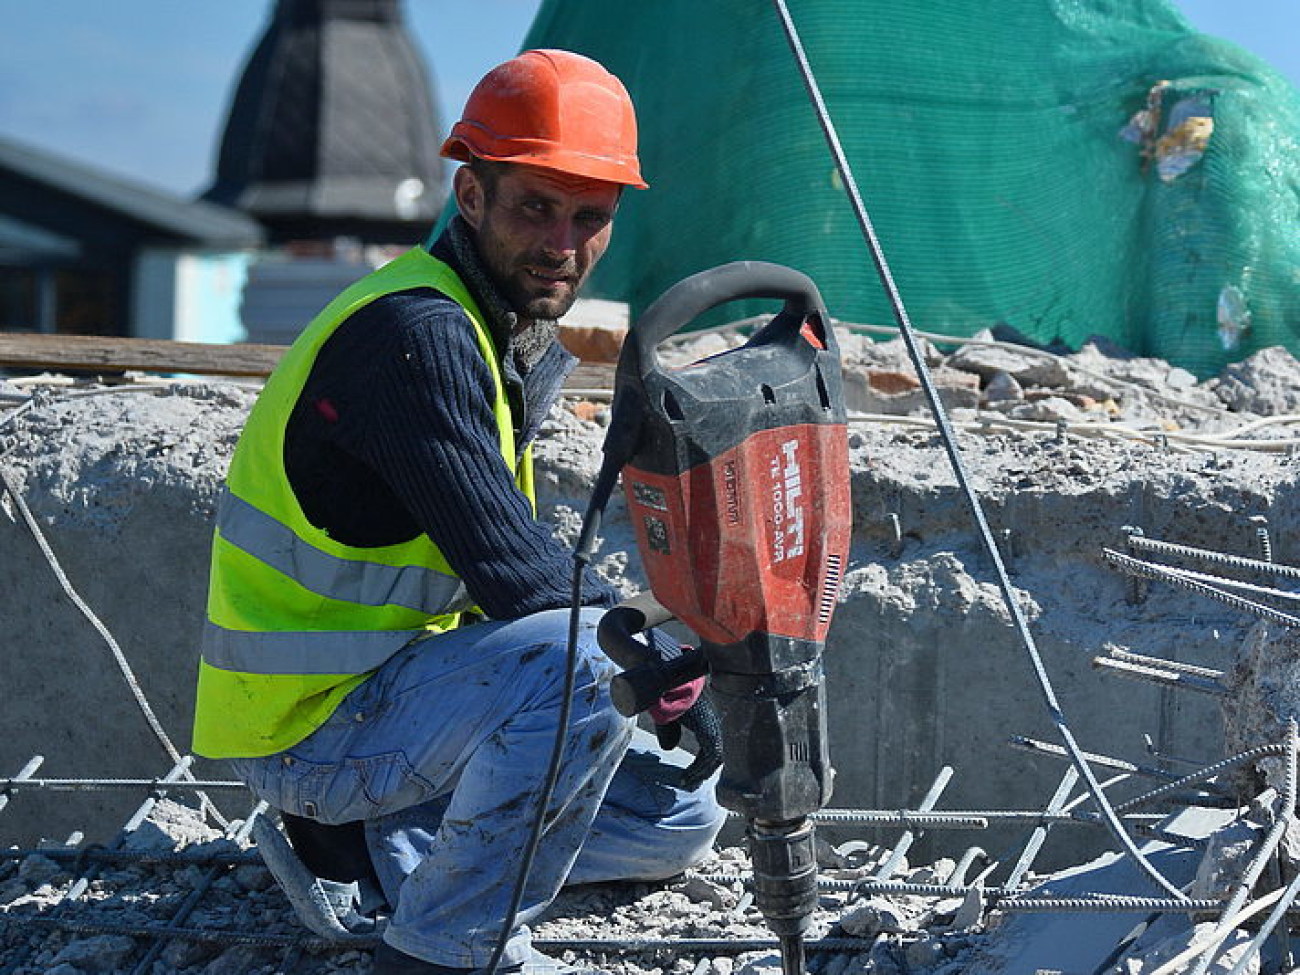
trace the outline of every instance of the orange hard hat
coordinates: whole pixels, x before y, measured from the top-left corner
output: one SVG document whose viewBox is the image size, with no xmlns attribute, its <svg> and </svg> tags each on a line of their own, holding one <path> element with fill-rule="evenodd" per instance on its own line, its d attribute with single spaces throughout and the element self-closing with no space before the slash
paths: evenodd
<svg viewBox="0 0 1300 975">
<path fill-rule="evenodd" d="M 565 173 L 645 189 L 637 158 L 637 126 L 632 102 L 623 84 L 595 60 L 564 50 L 529 50 L 491 70 L 470 93 L 461 120 L 456 123 L 441 149 L 441 155 L 464 162 L 472 156 L 488 160 L 527 164 Z"/>
</svg>

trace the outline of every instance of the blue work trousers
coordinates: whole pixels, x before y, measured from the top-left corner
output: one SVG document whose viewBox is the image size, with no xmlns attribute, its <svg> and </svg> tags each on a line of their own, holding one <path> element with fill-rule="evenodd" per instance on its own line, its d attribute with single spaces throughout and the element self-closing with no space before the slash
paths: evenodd
<svg viewBox="0 0 1300 975">
<path fill-rule="evenodd" d="M 327 823 L 364 820 L 372 860 L 395 912 L 383 938 L 404 953 L 452 968 L 479 968 L 488 963 L 513 893 L 551 755 L 563 694 L 569 611 L 555 610 L 513 621 L 487 622 L 413 641 L 345 699 L 330 720 L 298 745 L 266 758 L 234 760 L 233 765 L 258 795 L 279 809 Z M 676 874 L 706 856 L 724 819 L 711 780 L 692 792 L 678 787 L 686 752 L 660 752 L 653 738 L 614 710 L 608 687 L 617 670 L 595 643 L 596 610 L 582 612 L 575 685 L 565 750 L 524 897 L 501 964 L 520 965 L 531 952 L 528 925 L 567 883 L 659 879 Z"/>
</svg>

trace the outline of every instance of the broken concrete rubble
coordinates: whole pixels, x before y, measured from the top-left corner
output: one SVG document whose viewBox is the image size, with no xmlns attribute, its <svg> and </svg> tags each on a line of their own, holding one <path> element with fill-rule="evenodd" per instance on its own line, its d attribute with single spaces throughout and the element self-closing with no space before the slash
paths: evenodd
<svg viewBox="0 0 1300 975">
<path fill-rule="evenodd" d="M 1002 348 L 993 368 L 928 346 L 927 360 L 973 397 L 950 401 L 964 457 L 1075 734 L 1092 751 L 1178 769 L 1281 738 L 1279 728 L 1298 711 L 1289 697 L 1287 638 L 1246 638 L 1255 621 L 1177 588 L 1151 583 L 1144 602 L 1099 556 L 1102 545 L 1122 546 L 1125 527 L 1222 551 L 1257 554 L 1257 516 L 1265 517 L 1277 561 L 1297 562 L 1297 476 L 1288 454 L 1290 389 L 1300 388 L 1300 363 L 1270 351 L 1218 380 L 1198 383 L 1153 360 L 1105 357 L 1095 346 L 1043 366 L 1041 352 Z M 853 422 L 854 549 L 827 651 L 835 806 L 882 810 L 914 808 L 944 766 L 956 770 L 936 809 L 1041 810 L 1065 769 L 1053 759 L 1008 750 L 1009 735 L 1055 738 L 965 507 L 898 344 L 844 333 L 846 371 L 865 388 L 910 399 L 903 413 Z M 212 510 L 227 459 L 256 390 L 227 383 L 160 383 L 154 388 L 63 388 L 24 381 L 7 385 L 5 403 L 31 405 L 0 430 L 0 467 L 31 509 L 68 581 L 118 641 L 163 727 L 184 751 Z M 12 731 L 0 745 L 0 775 L 13 775 L 34 754 L 45 754 L 50 775 L 155 777 L 167 759 L 94 626 L 76 611 L 11 496 L 0 519 L 0 585 L 9 632 L 22 638 L 0 661 Z M 1078 935 L 1039 915 L 999 915 L 965 894 L 827 892 L 816 935 L 861 938 L 864 950 L 813 956 L 829 972 L 1017 972 L 1008 943 L 1038 945 L 1043 968 L 1074 972 L 1061 946 Z M 537 932 L 555 937 L 766 938 L 739 885 L 694 876 L 662 890 L 569 892 Z M 592 402 L 569 402 L 550 419 L 537 449 L 543 513 L 569 541 L 575 537 L 598 461 L 606 411 Z M 0 818 L 6 841 L 22 845 L 117 825 L 142 796 L 17 790 Z M 1100 674 L 1089 663 L 1106 645 L 1225 670 L 1252 658 L 1225 699 L 1244 704 L 1219 725 L 1220 700 Z M 302 933 L 254 861 L 222 877 L 238 900 L 215 902 L 213 921 L 295 937 Z M 73 881 L 69 862 L 35 854 L 0 869 L 0 909 L 5 917 L 41 912 Z M 103 879 L 107 900 L 128 917 L 151 919 L 149 905 L 197 891 L 206 867 L 114 867 L 101 876 L 137 885 L 129 895 Z M 824 877 L 857 883 L 869 878 L 900 831 L 832 823 L 825 826 Z M 277 948 L 167 940 L 154 972 L 235 971 L 274 966 Z M 973 883 L 946 865 L 973 841 L 968 833 L 919 829 L 916 844 L 890 881 L 926 887 Z M 767 952 L 666 957 L 659 948 L 607 957 L 608 967 L 626 973 L 764 971 Z M 617 500 L 606 514 L 599 568 L 630 593 L 643 583 L 630 531 Z M 1053 826 L 1035 870 L 1079 864 L 1111 845 L 1100 828 L 1076 821 Z M 23 944 L 14 972 L 81 965 L 59 952 L 92 938 L 42 927 Z M 1147 972 L 1187 947 L 1194 931 L 1184 916 L 1166 916 L 1125 970 Z M 1149 882 L 1108 869 L 1109 861 L 1074 868 L 1082 890 L 1154 894 Z M 1028 820 L 974 836 L 1004 872 L 1035 823 Z M 159 842 L 182 850 L 230 844 L 217 830 L 191 837 L 159 811 Z M 303 958 L 297 971 L 363 971 L 365 950 Z M 1137 921 L 1122 913 L 1081 936 L 1108 952 Z M 1219 862 L 1182 849 L 1168 854 L 1190 870 L 1230 876 L 1228 843 Z M 737 341 L 720 333 L 682 345 L 683 360 Z M 707 871 L 744 872 L 744 853 L 725 849 Z M 1251 442 L 1210 450 L 1189 438 L 1241 436 Z M 221 763 L 198 763 L 199 778 L 225 778 Z M 241 815 L 239 800 L 216 797 L 228 815 Z M 1119 784 L 1116 799 L 1149 787 Z"/>
<path fill-rule="evenodd" d="M 1280 740 L 1289 719 L 1300 717 L 1300 635 L 1296 631 L 1273 626 L 1261 621 L 1253 626 L 1242 642 L 1229 676 L 1230 692 L 1223 697 L 1223 709 L 1226 747 L 1230 753 L 1242 752 L 1263 741 Z M 1262 759 L 1240 770 L 1238 784 L 1244 795 L 1253 795 L 1267 786 L 1277 790 L 1284 789 L 1284 761 L 1274 757 Z"/>
</svg>

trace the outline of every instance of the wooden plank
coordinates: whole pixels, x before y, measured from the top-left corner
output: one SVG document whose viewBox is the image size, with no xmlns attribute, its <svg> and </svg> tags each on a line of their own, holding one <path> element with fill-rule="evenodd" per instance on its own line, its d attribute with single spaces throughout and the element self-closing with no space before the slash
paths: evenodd
<svg viewBox="0 0 1300 975">
<path fill-rule="evenodd" d="M 615 369 L 614 364 L 600 363 L 579 363 L 567 378 L 564 389 L 569 390 L 588 390 L 609 391 L 613 390 Z"/>
<path fill-rule="evenodd" d="M 0 367 L 100 373 L 115 373 L 129 370 L 156 373 L 178 373 L 219 376 L 266 377 L 288 348 L 281 345 L 247 344 L 222 345 L 132 338 L 0 332 Z M 602 363 L 581 363 L 568 378 L 565 389 L 612 390 L 614 365 Z"/>
<path fill-rule="evenodd" d="M 268 375 L 285 351 L 285 346 L 249 344 L 223 345 L 133 338 L 0 332 L 0 367 L 64 371 L 109 372 L 134 371 L 253 377 Z"/>
</svg>

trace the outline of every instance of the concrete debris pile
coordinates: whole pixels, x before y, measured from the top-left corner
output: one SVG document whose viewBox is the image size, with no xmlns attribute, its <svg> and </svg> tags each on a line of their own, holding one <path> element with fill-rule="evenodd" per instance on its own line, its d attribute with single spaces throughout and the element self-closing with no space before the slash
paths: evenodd
<svg viewBox="0 0 1300 975">
<path fill-rule="evenodd" d="M 1294 462 L 1300 364 L 1280 348 L 1263 351 L 1205 382 L 1159 361 L 1123 356 L 1099 342 L 1063 356 L 989 336 L 925 355 L 958 434 L 960 454 L 1070 727 L 1156 869 L 1201 905 L 1194 913 L 1093 903 L 1101 892 L 1158 900 L 1164 895 L 1115 845 L 1054 745 L 1060 737 L 991 572 L 989 560 L 901 344 L 841 328 L 848 396 L 855 536 L 825 657 L 836 807 L 865 815 L 821 825 L 824 894 L 812 964 L 827 973 L 1177 972 L 1194 938 L 1225 947 L 1208 971 L 1282 971 L 1275 938 L 1263 952 L 1248 945 L 1270 908 L 1220 931 L 1224 903 L 1257 907 L 1297 876 L 1284 742 L 1299 711 L 1293 630 L 1196 590 L 1191 576 L 1129 578 L 1107 551 L 1147 557 L 1134 538 L 1231 554 L 1250 571 L 1227 571 L 1238 593 L 1295 588 L 1290 578 L 1262 576 L 1255 563 L 1300 564 L 1300 480 Z M 156 843 L 147 857 L 94 859 L 87 845 L 109 842 L 187 740 L 213 508 L 254 388 L 225 382 L 160 382 L 105 386 L 48 377 L 0 382 L 0 595 L 9 638 L 0 665 L 7 720 L 0 752 L 0 836 L 17 851 L 0 863 L 0 969 L 9 973 L 366 971 L 366 945 L 323 946 L 307 936 L 236 827 L 221 832 L 171 795 L 125 843 Z M 699 873 L 659 887 L 567 891 L 534 930 L 541 943 L 624 975 L 757 975 L 780 969 L 744 884 L 745 860 L 736 835 Z M 608 410 L 599 398 L 560 404 L 536 444 L 541 515 L 572 542 L 595 474 Z M 605 513 L 597 568 L 630 594 L 644 584 L 627 516 L 617 498 Z M 741 340 L 724 331 L 681 341 L 664 357 L 688 362 Z M 15 781 L 36 755 L 46 756 L 41 773 L 93 783 L 75 791 Z M 233 790 L 210 792 L 222 816 L 237 822 L 249 815 Z M 189 772 L 205 781 L 229 778 L 223 764 L 197 761 Z M 1023 902 L 1031 895 L 1087 908 L 1049 910 Z M 927 810 L 935 822 L 917 827 L 891 814 Z M 102 786 L 128 776 L 146 783 L 133 791 Z M 1226 755 L 1264 751 L 1216 772 Z M 224 939 L 193 932 L 220 925 Z M 906 858 L 888 854 L 906 837 Z"/>
<path fill-rule="evenodd" d="M 1295 385 L 1300 365 L 1286 349 L 1274 346 L 1226 368 L 1221 376 L 1200 383 L 1192 373 L 1158 359 L 1134 356 L 1103 337 L 1094 338 L 1075 353 L 1032 344 L 1010 328 L 981 331 L 945 355 L 932 340 L 919 338 L 920 349 L 941 402 L 951 411 L 981 410 L 1021 421 L 1076 424 L 1109 422 L 1147 431 L 1223 432 L 1265 417 L 1279 417 L 1300 411 L 1300 390 Z M 866 414 L 927 415 L 930 409 L 903 339 L 873 341 L 862 326 L 840 325 L 838 333 L 845 370 L 845 397 L 848 410 Z M 741 343 L 746 336 L 733 330 L 723 330 L 698 340 L 686 336 L 665 358 L 684 363 Z"/>
</svg>

